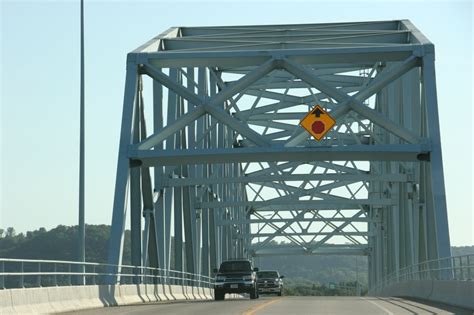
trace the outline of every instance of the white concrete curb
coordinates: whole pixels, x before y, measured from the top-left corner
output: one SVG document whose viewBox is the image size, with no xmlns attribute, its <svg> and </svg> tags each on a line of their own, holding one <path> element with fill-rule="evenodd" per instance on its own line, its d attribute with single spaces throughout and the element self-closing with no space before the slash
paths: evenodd
<svg viewBox="0 0 474 315">
<path fill-rule="evenodd" d="M 441 280 L 414 280 L 410 281 L 406 281 L 394 284 L 388 287 L 369 293 L 373 296 L 382 296 L 386 297 L 390 296 L 401 297 L 409 297 L 422 299 L 431 301 L 438 302 L 469 309 L 474 310 L 474 281 Z"/>
<path fill-rule="evenodd" d="M 213 290 L 208 288 L 199 288 L 187 286 L 169 285 L 157 284 L 159 285 L 124 285 L 110 286 L 106 285 L 88 286 L 51 287 L 37 288 L 0 290 L 0 314 L 47 314 L 100 307 L 176 300 L 208 300 L 213 299 Z"/>
</svg>

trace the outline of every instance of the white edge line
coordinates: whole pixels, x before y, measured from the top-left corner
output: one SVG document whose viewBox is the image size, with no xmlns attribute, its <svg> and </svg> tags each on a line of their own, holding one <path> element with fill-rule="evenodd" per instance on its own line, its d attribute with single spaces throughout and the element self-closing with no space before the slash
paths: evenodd
<svg viewBox="0 0 474 315">
<path fill-rule="evenodd" d="M 365 300 L 370 303 L 376 306 L 384 311 L 388 314 L 390 315 L 394 315 L 395 314 L 391 312 L 384 307 L 380 305 L 374 301 L 371 300 L 366 298 L 363 298 L 361 299 Z"/>
</svg>

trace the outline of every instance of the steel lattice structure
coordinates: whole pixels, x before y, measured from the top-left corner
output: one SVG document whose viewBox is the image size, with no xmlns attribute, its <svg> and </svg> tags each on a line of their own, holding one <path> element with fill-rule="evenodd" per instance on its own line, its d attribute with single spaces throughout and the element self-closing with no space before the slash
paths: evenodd
<svg viewBox="0 0 474 315">
<path fill-rule="evenodd" d="M 126 78 L 109 258 L 109 263 L 120 264 L 128 202 L 130 206 L 132 264 L 174 269 L 207 275 L 221 261 L 227 258 L 295 254 L 348 254 L 369 256 L 369 280 L 371 284 L 406 265 L 450 255 L 450 251 L 438 117 L 434 62 L 434 46 L 407 20 L 395 21 L 318 24 L 204 27 L 173 27 L 128 54 Z M 318 103 L 338 122 L 322 141 L 318 142 L 299 126 L 299 121 Z M 145 98 L 150 102 L 150 109 L 144 110 Z M 152 124 L 152 128 L 145 126 L 146 117 Z M 172 245 L 175 253 L 171 261 Z"/>
</svg>

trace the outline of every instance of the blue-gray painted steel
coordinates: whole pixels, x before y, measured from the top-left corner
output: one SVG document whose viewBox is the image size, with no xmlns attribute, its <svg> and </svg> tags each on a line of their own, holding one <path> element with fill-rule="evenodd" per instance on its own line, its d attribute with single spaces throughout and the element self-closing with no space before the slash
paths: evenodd
<svg viewBox="0 0 474 315">
<path fill-rule="evenodd" d="M 396 21 L 287 25 L 208 27 L 174 27 L 156 37 L 129 54 L 109 261 L 114 264 L 120 261 L 125 217 L 125 201 L 131 199 L 135 222 L 131 226 L 133 236 L 141 232 L 137 210 L 145 215 L 145 235 L 141 253 L 136 240 L 131 257 L 145 256 L 144 262 L 151 265 L 151 252 L 162 268 L 170 268 L 172 235 L 175 248 L 174 269 L 207 274 L 224 259 L 283 254 L 348 254 L 369 256 L 369 281 L 372 286 L 388 274 L 425 260 L 449 256 L 449 241 L 435 84 L 433 45 L 407 20 Z M 143 101 L 133 102 L 139 92 L 137 77 L 153 80 L 153 133 L 146 136 L 145 118 L 137 120 L 142 130 L 140 139 L 132 142 L 134 106 L 143 106 Z M 299 126 L 299 122 L 317 103 L 336 119 L 336 124 L 319 143 Z M 146 181 L 146 173 L 153 168 L 155 181 Z M 127 182 L 133 186 L 130 198 L 126 194 Z M 154 215 L 155 233 L 148 220 Z M 154 206 L 150 206 L 150 196 L 154 196 Z M 156 232 L 156 243 L 149 242 Z M 137 203 L 140 195 L 144 204 Z M 276 246 L 273 241 L 286 243 Z"/>
</svg>

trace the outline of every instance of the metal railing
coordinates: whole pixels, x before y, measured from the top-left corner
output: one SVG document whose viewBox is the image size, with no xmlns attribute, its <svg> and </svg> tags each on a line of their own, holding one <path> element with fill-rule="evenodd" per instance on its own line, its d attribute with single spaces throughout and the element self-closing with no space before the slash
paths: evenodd
<svg viewBox="0 0 474 315">
<path fill-rule="evenodd" d="M 0 258 L 0 289 L 57 286 L 82 285 L 121 284 L 154 284 L 185 285 L 199 287 L 212 288 L 214 284 L 214 278 L 202 275 L 179 271 L 137 266 L 123 265 L 114 265 L 98 263 L 50 260 L 14 259 Z"/>
<path fill-rule="evenodd" d="M 401 282 L 412 280 L 449 280 L 470 281 L 474 281 L 474 254 L 469 255 L 455 256 L 426 261 L 413 265 L 405 267 L 390 274 L 381 281 L 380 281 L 369 291 L 375 291 L 388 286 Z"/>
</svg>

